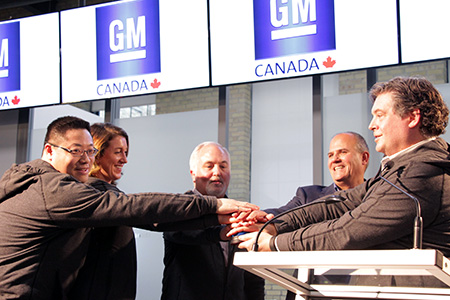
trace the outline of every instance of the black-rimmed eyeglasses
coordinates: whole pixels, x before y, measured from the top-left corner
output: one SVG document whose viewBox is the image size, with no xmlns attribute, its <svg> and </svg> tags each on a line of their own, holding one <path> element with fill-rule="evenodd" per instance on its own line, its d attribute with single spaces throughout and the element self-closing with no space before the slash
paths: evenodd
<svg viewBox="0 0 450 300">
<path fill-rule="evenodd" d="M 64 147 L 60 146 L 48 142 L 46 143 L 52 146 L 52 147 L 56 147 L 61 149 L 71 154 L 72 156 L 77 157 L 81 157 L 86 153 L 89 157 L 93 157 L 98 153 L 98 149 L 94 148 L 88 149 L 89 150 L 84 150 L 80 148 L 68 149 Z"/>
</svg>

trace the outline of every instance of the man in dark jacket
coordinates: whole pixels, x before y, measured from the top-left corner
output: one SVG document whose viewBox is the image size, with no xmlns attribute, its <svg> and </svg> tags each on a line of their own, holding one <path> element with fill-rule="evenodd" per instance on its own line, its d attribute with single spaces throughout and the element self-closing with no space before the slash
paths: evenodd
<svg viewBox="0 0 450 300">
<path fill-rule="evenodd" d="M 252 213 L 253 215 L 266 213 L 276 215 L 301 206 L 308 203 L 325 196 L 331 195 L 338 191 L 350 189 L 355 187 L 365 181 L 364 175 L 369 163 L 369 150 L 365 139 L 359 134 L 355 132 L 343 132 L 335 135 L 330 141 L 328 155 L 328 169 L 333 180 L 332 184 L 328 186 L 314 185 L 305 186 L 297 188 L 296 195 L 288 203 L 278 208 L 265 209 L 264 211 L 256 211 Z M 286 300 L 295 299 L 296 295 L 288 290 Z M 296 269 L 294 276 L 298 274 Z"/>
<path fill-rule="evenodd" d="M 93 145 L 89 123 L 76 117 L 63 117 L 54 121 L 48 126 L 42 158 L 20 165 L 14 165 L 5 173 L 0 181 L 0 260 L 0 299 L 66 299 L 76 277 L 85 259 L 90 236 L 90 228 L 95 227 L 124 225 L 129 226 L 143 226 L 156 223 L 173 222 L 196 218 L 206 214 L 225 214 L 241 210 L 254 209 L 253 205 L 232 200 L 206 196 L 151 193 L 128 195 L 114 191 L 102 192 L 85 184 L 88 178 L 96 150 Z"/>
<path fill-rule="evenodd" d="M 430 82 L 421 78 L 395 78 L 387 82 L 376 84 L 371 90 L 370 96 L 374 102 L 372 109 L 373 118 L 369 125 L 375 136 L 376 150 L 385 154 L 382 163 L 382 176 L 418 199 L 423 219 L 423 247 L 440 250 L 446 256 L 450 256 L 450 192 L 447 187 L 450 177 L 450 156 L 449 145 L 438 136 L 444 132 L 448 122 L 449 111 L 440 94 Z M 259 241 L 260 251 L 289 250 L 335 250 L 358 249 L 407 249 L 413 247 L 413 224 L 417 214 L 415 201 L 383 180 L 379 175 L 354 188 L 339 193 L 346 201 L 333 204 L 318 204 L 279 218 L 281 222 L 268 227 L 268 232 L 263 233 Z M 241 248 L 250 248 L 254 241 L 255 233 L 242 236 Z"/>
<path fill-rule="evenodd" d="M 353 188 L 364 182 L 364 174 L 368 166 L 370 157 L 368 147 L 364 138 L 359 134 L 355 132 L 343 132 L 335 135 L 330 142 L 328 154 L 328 169 L 333 180 L 332 184 L 328 186 L 314 185 L 304 186 L 297 189 L 296 194 L 288 203 L 278 208 L 265 209 L 264 212 L 276 215 L 286 211 L 313 201 L 317 199 L 334 193 L 338 191 Z M 254 214 L 263 213 L 262 211 L 258 212 L 255 211 Z"/>
<path fill-rule="evenodd" d="M 163 288 L 161 300 L 192 300 L 196 299 L 213 300 L 264 300 L 264 280 L 233 265 L 232 261 L 236 246 L 230 244 L 226 235 L 228 228 L 218 226 L 204 230 L 169 232 L 164 233 L 165 246 Z M 194 189 L 189 194 L 207 195 L 225 198 L 231 175 L 230 168 L 230 159 L 228 151 L 222 145 L 212 142 L 205 142 L 197 146 L 192 153 L 190 161 L 190 171 L 194 185 Z"/>
</svg>

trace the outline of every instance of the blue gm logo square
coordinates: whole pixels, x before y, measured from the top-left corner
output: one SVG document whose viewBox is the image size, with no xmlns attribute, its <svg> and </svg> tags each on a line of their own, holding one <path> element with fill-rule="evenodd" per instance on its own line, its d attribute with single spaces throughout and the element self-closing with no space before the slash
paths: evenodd
<svg viewBox="0 0 450 300">
<path fill-rule="evenodd" d="M 255 50 L 255 60 L 290 55 L 337 49 L 336 48 L 334 8 L 334 0 L 253 0 L 254 20 Z"/>
<path fill-rule="evenodd" d="M 141 1 L 127 2 L 119 4 L 96 8 L 97 59 L 97 80 L 102 80 L 142 74 L 156 73 L 161 71 L 160 54 L 159 0 L 145 0 Z"/>
<path fill-rule="evenodd" d="M 0 92 L 7 92 L 20 90 L 20 22 L 13 22 L 0 25 Z"/>
</svg>

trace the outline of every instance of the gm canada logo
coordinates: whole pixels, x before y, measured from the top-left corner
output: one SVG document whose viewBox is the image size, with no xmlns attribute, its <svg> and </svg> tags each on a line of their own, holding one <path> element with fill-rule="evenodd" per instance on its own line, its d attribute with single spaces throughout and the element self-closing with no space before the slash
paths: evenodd
<svg viewBox="0 0 450 300">
<path fill-rule="evenodd" d="M 335 30 L 334 5 L 334 0 L 253 0 L 254 12 L 255 58 L 257 60 L 289 55 L 307 53 L 328 50 L 334 50 L 336 47 Z"/>
<path fill-rule="evenodd" d="M 101 7 L 96 8 L 97 59 L 97 80 L 102 80 L 114 78 L 152 73 L 161 72 L 160 53 L 159 0 L 143 0 Z"/>
<path fill-rule="evenodd" d="M 6 92 L 20 90 L 20 22 L 4 23 L 0 25 L 0 92 Z"/>
</svg>

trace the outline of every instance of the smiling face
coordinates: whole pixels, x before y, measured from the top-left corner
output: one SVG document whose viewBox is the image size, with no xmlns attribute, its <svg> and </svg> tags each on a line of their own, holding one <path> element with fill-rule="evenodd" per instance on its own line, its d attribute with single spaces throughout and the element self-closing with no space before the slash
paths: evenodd
<svg viewBox="0 0 450 300">
<path fill-rule="evenodd" d="M 225 196 L 229 183 L 231 174 L 230 169 L 230 162 L 229 157 L 226 152 L 215 145 L 207 145 L 199 150 L 196 163 L 190 172 L 194 183 L 194 186 L 201 194 L 215 196 L 220 198 Z"/>
<path fill-rule="evenodd" d="M 354 135 L 347 133 L 343 133 L 335 136 L 330 143 L 328 155 L 328 167 L 332 178 L 336 185 L 343 190 L 352 188 L 364 182 L 364 174 L 369 161 L 369 153 L 365 151 L 363 153 L 358 149 L 357 144 L 358 140 Z"/>
<path fill-rule="evenodd" d="M 417 110 L 408 114 L 404 117 L 399 116 L 394 109 L 394 100 L 391 93 L 385 93 L 378 96 L 375 101 L 372 108 L 372 113 L 373 117 L 369 125 L 369 129 L 372 130 L 375 138 L 376 150 L 388 156 L 392 155 L 404 149 L 405 149 L 424 138 L 418 133 L 418 124 L 420 117 L 419 111 Z"/>
<path fill-rule="evenodd" d="M 128 149 L 128 145 L 126 140 L 124 136 L 117 135 L 109 141 L 109 144 L 107 148 L 105 148 L 101 156 L 96 159 L 96 163 L 100 169 L 94 176 L 103 180 L 109 183 L 111 183 L 121 178 L 122 174 L 122 170 L 123 166 L 127 163 Z"/>
<path fill-rule="evenodd" d="M 71 175 L 78 180 L 85 183 L 88 179 L 90 170 L 94 161 L 94 157 L 90 157 L 85 153 L 80 157 L 75 157 L 70 153 L 60 148 L 54 147 L 48 144 L 46 144 L 44 148 L 43 159 L 48 162 L 57 170 L 62 173 L 65 173 Z M 71 129 L 66 131 L 64 139 L 50 140 L 49 143 L 72 150 L 77 148 L 82 150 L 86 150 L 94 148 L 91 134 L 85 129 Z"/>
</svg>

